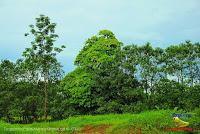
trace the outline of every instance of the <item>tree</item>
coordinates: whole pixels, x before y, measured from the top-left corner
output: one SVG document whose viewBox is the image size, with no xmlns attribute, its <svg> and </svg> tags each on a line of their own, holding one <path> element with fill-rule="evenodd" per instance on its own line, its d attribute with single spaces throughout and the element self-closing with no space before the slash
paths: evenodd
<svg viewBox="0 0 200 134">
<path fill-rule="evenodd" d="M 17 81 L 15 76 L 16 72 L 15 67 L 16 67 L 15 63 L 12 62 L 8 60 L 2 60 L 0 63 L 0 117 L 6 117 L 7 121 L 11 122 L 11 117 L 13 112 L 15 109 L 13 107 L 14 99 L 16 98 L 15 93 L 14 83 Z"/>
<path fill-rule="evenodd" d="M 183 109 L 186 105 L 183 104 L 185 98 L 186 99 L 184 95 L 186 86 L 184 86 L 180 83 L 175 81 L 166 79 L 161 79 L 156 85 L 156 90 L 154 98 L 155 100 L 154 105 L 160 108 L 168 109 L 172 109 L 176 107 Z"/>
<path fill-rule="evenodd" d="M 26 49 L 23 53 L 24 58 L 25 56 L 25 60 L 29 67 L 32 67 L 37 69 L 36 73 L 37 72 L 40 76 L 38 77 L 38 81 L 40 80 L 44 81 L 44 114 L 45 120 L 47 120 L 48 110 L 48 88 L 51 77 L 50 71 L 54 68 L 55 64 L 58 68 L 55 68 L 59 70 L 61 66 L 60 66 L 56 58 L 56 55 L 62 51 L 65 47 L 63 44 L 60 48 L 54 46 L 54 43 L 58 37 L 58 36 L 55 32 L 56 24 L 50 22 L 50 18 L 49 17 L 44 15 L 40 15 L 40 17 L 36 18 L 36 24 L 34 25 L 30 25 L 30 34 L 34 35 L 34 39 L 31 43 L 31 48 L 26 48 Z M 26 33 L 25 36 L 29 35 L 29 33 Z"/>
<path fill-rule="evenodd" d="M 86 71 L 86 69 L 82 67 L 77 67 L 74 71 L 70 73 L 62 80 L 61 85 L 65 92 L 67 93 L 69 98 L 68 99 L 69 104 L 79 113 L 85 114 L 90 113 L 93 111 L 94 111 L 95 104 L 94 103 L 94 98 L 92 98 L 91 91 L 91 90 L 93 83 L 92 75 Z"/>
<path fill-rule="evenodd" d="M 128 94 L 132 91 L 137 93 L 136 89 L 139 85 L 138 81 L 137 81 L 133 75 L 125 72 L 122 63 L 123 57 L 120 51 L 113 60 L 114 61 L 104 62 L 95 70 L 95 75 L 93 76 L 94 82 L 92 89 L 92 95 L 94 99 L 95 99 L 97 104 L 97 108 L 96 112 L 99 113 L 111 113 L 109 112 L 119 113 L 123 112 L 122 106 L 126 104 L 137 102 L 140 95 L 137 96 L 136 94 L 131 97 Z M 134 98 L 133 101 L 129 100 L 130 99 Z"/>
<path fill-rule="evenodd" d="M 80 51 L 75 60 L 74 64 L 78 66 L 85 66 L 91 70 L 98 68 L 99 65 L 104 62 L 111 61 L 115 58 L 117 51 L 119 51 L 121 49 L 122 43 L 117 40 L 112 32 L 108 30 L 100 30 L 98 34 L 90 38 L 86 41 L 85 45 L 81 51 Z"/>
<path fill-rule="evenodd" d="M 151 103 L 148 104 L 149 107 L 153 106 L 152 105 L 152 100 L 155 88 L 155 85 L 163 76 L 164 75 L 161 69 L 162 69 L 163 64 L 162 55 L 164 53 L 163 49 L 159 48 L 153 48 L 150 43 L 146 43 L 146 44 L 142 46 L 132 45 L 125 46 L 123 49 L 124 55 L 125 56 L 123 66 L 124 64 L 124 71 L 128 74 L 130 74 L 134 76 L 140 83 L 140 88 L 137 89 L 139 89 L 146 93 L 146 100 Z"/>
<path fill-rule="evenodd" d="M 91 76 L 92 82 L 89 92 L 87 92 L 90 97 L 92 96 L 92 100 L 91 100 L 90 104 L 93 104 L 94 111 L 97 113 L 116 112 L 122 112 L 122 109 L 120 109 L 120 105 L 121 105 L 127 101 L 125 97 L 125 91 L 132 89 L 137 86 L 137 82 L 132 74 L 127 74 L 124 70 L 122 63 L 124 59 L 121 49 L 123 44 L 119 41 L 111 31 L 107 30 L 101 30 L 98 34 L 88 39 L 85 44 L 83 48 L 77 56 L 74 64 L 86 70 L 81 73 L 87 72 Z M 75 94 L 82 96 L 80 98 L 85 98 L 85 94 L 81 94 L 82 91 L 81 88 Z M 105 103 L 110 103 L 106 106 Z"/>
<path fill-rule="evenodd" d="M 15 67 L 16 67 L 15 63 L 12 62 L 8 60 L 2 60 L 0 66 L 0 79 L 3 79 L 5 81 L 12 82 L 16 81 L 15 72 Z"/>
</svg>

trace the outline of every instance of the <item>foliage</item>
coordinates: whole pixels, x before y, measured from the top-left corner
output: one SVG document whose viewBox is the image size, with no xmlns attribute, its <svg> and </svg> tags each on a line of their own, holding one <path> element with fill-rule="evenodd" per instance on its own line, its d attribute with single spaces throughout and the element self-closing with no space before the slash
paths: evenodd
<svg viewBox="0 0 200 134">
<path fill-rule="evenodd" d="M 106 61 L 108 62 L 113 60 L 114 57 L 115 59 L 115 53 L 119 50 L 122 45 L 122 43 L 117 40 L 112 32 L 108 30 L 101 30 L 97 35 L 90 38 L 85 42 L 85 46 L 83 48 L 79 53 L 76 58 L 74 64 L 80 66 L 85 66 L 90 68 L 93 69 L 97 68 L 102 62 Z"/>
<path fill-rule="evenodd" d="M 84 68 L 80 67 L 79 67 L 74 70 L 74 71 L 70 73 L 62 80 L 61 85 L 61 86 L 65 92 L 66 92 L 68 96 L 68 100 L 69 104 L 75 108 L 78 113 L 87 114 L 85 113 L 92 112 L 93 106 L 94 108 L 94 103 L 93 99 L 91 95 L 91 90 L 92 84 L 93 82 L 92 77 Z"/>
</svg>

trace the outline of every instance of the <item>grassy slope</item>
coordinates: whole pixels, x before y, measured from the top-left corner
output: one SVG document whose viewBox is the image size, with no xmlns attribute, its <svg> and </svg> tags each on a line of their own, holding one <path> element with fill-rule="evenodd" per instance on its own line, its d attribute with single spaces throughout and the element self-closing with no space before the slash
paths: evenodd
<svg viewBox="0 0 200 134">
<path fill-rule="evenodd" d="M 26 125 L 18 124 L 10 124 L 2 122 L 0 122 L 0 133 L 6 133 L 4 134 L 14 133 L 19 134 L 34 133 L 38 134 L 47 133 L 44 131 L 24 131 L 28 128 L 33 130 L 34 129 L 44 128 L 59 129 L 60 127 L 60 130 L 48 131 L 48 133 L 60 133 L 65 129 L 64 133 L 72 133 L 74 129 L 78 129 L 76 131 L 80 130 L 85 126 L 93 126 L 106 125 L 110 125 L 110 126 L 106 131 L 111 133 L 118 134 L 125 134 L 129 132 L 135 133 L 133 132 L 136 131 L 138 132 L 139 127 L 140 129 L 141 127 L 143 133 L 160 134 L 165 133 L 178 133 L 176 132 L 164 132 L 163 129 L 167 127 L 174 127 L 174 124 L 172 118 L 172 113 L 175 111 L 169 110 L 161 110 L 157 111 L 153 111 L 145 112 L 138 114 L 117 114 L 101 115 L 93 116 L 89 115 L 87 116 L 83 116 L 71 117 L 67 119 L 59 121 L 43 123 L 35 123 Z M 199 127 L 200 119 L 195 113 L 190 113 L 192 117 L 188 118 L 181 118 L 185 121 L 188 121 L 191 125 L 191 127 L 195 127 L 195 128 Z M 9 129 L 10 128 L 16 128 L 16 129 L 20 128 L 22 130 L 20 131 L 13 132 L 9 131 L 5 131 L 5 129 Z M 181 113 L 180 111 L 178 112 L 174 112 L 177 113 Z"/>
</svg>

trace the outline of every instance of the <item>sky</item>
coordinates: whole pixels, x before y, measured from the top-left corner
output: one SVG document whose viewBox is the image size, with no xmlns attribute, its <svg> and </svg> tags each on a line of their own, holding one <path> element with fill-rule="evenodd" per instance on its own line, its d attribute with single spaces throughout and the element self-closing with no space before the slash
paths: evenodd
<svg viewBox="0 0 200 134">
<path fill-rule="evenodd" d="M 56 32 L 59 36 L 59 37 L 55 44 L 56 46 L 63 45 L 67 45 L 63 52 L 59 54 L 58 59 L 61 63 L 66 73 L 73 71 L 76 68 L 73 64 L 76 56 L 82 48 L 86 40 L 92 36 L 98 33 L 99 30 L 106 29 L 111 30 L 121 42 L 125 45 L 135 44 L 142 45 L 150 41 L 154 47 L 160 47 L 165 48 L 170 45 L 178 44 L 186 40 L 190 40 L 193 42 L 200 42 L 200 9 L 199 11 L 200 4 L 200 0 L 0 0 L 0 60 L 8 59 L 14 62 L 19 58 L 21 58 L 22 53 L 27 47 L 31 47 L 30 43 L 31 39 L 25 37 L 24 34 L 29 31 L 29 25 L 35 23 L 35 18 L 42 14 L 49 16 L 52 22 L 57 23 Z"/>
</svg>

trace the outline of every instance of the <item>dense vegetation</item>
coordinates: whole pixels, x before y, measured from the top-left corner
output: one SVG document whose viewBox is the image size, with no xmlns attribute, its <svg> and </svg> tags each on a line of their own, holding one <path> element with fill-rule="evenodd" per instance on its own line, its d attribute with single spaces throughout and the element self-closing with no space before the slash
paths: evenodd
<svg viewBox="0 0 200 134">
<path fill-rule="evenodd" d="M 155 48 L 149 43 L 142 45 L 125 45 L 117 39 L 111 31 L 107 30 L 101 30 L 97 35 L 93 36 L 86 41 L 84 46 L 77 56 L 74 63 L 77 67 L 74 71 L 68 74 L 63 78 L 63 73 L 61 64 L 56 60 L 56 55 L 62 51 L 65 46 L 59 48 L 54 46 L 54 42 L 58 36 L 55 32 L 56 23 L 51 23 L 47 16 L 41 15 L 36 21 L 36 25 L 30 25 L 30 32 L 33 36 L 33 40 L 30 48 L 26 48 L 22 55 L 24 56 L 14 63 L 8 60 L 2 60 L 0 64 L 0 117 L 8 122 L 29 123 L 36 121 L 51 119 L 63 119 L 73 115 L 123 113 L 136 113 L 148 110 L 159 109 L 172 109 L 177 108 L 181 110 L 190 111 L 200 107 L 200 44 L 189 41 L 179 44 L 170 46 L 166 48 Z"/>
<path fill-rule="evenodd" d="M 192 110 L 200 106 L 200 44 L 187 41 L 178 45 L 169 46 L 167 49 L 157 48 L 153 48 L 150 43 L 143 45 L 126 45 L 122 46 L 122 43 L 118 41 L 112 32 L 107 30 L 102 30 L 97 35 L 92 37 L 87 40 L 85 45 L 76 58 L 75 63 L 78 67 L 64 78 L 61 83 L 62 88 L 66 91 L 69 96 L 65 99 L 71 100 L 70 105 L 72 107 L 81 114 L 85 114 L 89 113 L 93 114 L 116 113 L 126 113 L 139 112 L 152 109 L 173 109 L 176 107 L 188 111 Z"/>
</svg>

